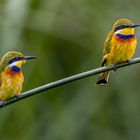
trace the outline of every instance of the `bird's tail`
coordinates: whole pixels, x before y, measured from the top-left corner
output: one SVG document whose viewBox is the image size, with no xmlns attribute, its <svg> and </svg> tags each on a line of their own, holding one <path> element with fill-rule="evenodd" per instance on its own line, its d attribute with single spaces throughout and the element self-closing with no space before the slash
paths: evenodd
<svg viewBox="0 0 140 140">
<path fill-rule="evenodd" d="M 99 75 L 99 78 L 97 82 L 96 81 L 96 85 L 108 85 L 108 81 L 110 73 L 110 71 L 106 71 L 108 72 L 104 72 Z"/>
</svg>

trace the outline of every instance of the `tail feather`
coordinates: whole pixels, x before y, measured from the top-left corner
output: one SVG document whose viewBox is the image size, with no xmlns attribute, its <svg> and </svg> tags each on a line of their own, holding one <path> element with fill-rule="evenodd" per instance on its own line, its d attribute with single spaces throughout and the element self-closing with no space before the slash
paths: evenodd
<svg viewBox="0 0 140 140">
<path fill-rule="evenodd" d="M 107 83 L 106 79 L 99 79 L 96 83 L 96 85 L 108 85 L 108 81 Z"/>
<path fill-rule="evenodd" d="M 97 82 L 96 81 L 96 85 L 108 85 L 108 81 L 110 73 L 109 71 L 105 72 L 104 72 L 99 75 L 99 78 Z"/>
</svg>

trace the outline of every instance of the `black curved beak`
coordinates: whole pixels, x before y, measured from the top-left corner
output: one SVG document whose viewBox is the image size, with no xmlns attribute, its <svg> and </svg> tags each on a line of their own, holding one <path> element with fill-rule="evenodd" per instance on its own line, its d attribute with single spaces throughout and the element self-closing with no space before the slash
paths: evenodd
<svg viewBox="0 0 140 140">
<path fill-rule="evenodd" d="M 37 57 L 35 56 L 25 56 L 25 57 L 21 59 L 23 60 L 28 60 L 33 59 L 37 59 Z"/>
<path fill-rule="evenodd" d="M 140 25 L 140 24 L 137 24 L 129 26 L 132 28 L 139 27 Z"/>
</svg>

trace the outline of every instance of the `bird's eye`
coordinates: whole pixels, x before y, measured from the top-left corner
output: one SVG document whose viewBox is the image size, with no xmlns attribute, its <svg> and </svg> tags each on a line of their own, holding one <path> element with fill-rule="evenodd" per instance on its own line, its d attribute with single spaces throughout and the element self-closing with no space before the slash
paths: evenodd
<svg viewBox="0 0 140 140">
<path fill-rule="evenodd" d="M 12 63 L 18 61 L 22 59 L 21 57 L 16 57 L 12 58 L 9 62 L 10 65 Z"/>
<path fill-rule="evenodd" d="M 126 27 L 127 26 L 121 24 L 117 26 L 115 30 L 115 31 L 120 30 Z"/>
</svg>

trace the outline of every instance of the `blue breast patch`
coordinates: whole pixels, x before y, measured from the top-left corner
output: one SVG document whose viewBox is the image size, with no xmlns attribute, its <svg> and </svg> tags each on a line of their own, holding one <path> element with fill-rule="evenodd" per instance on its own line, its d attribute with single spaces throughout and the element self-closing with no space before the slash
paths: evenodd
<svg viewBox="0 0 140 140">
<path fill-rule="evenodd" d="M 115 35 L 121 39 L 130 39 L 135 37 L 135 35 L 134 34 L 126 35 L 121 34 L 117 34 Z"/>
<path fill-rule="evenodd" d="M 20 68 L 16 66 L 12 66 L 11 69 L 12 71 L 17 72 L 21 71 L 21 69 Z"/>
</svg>

